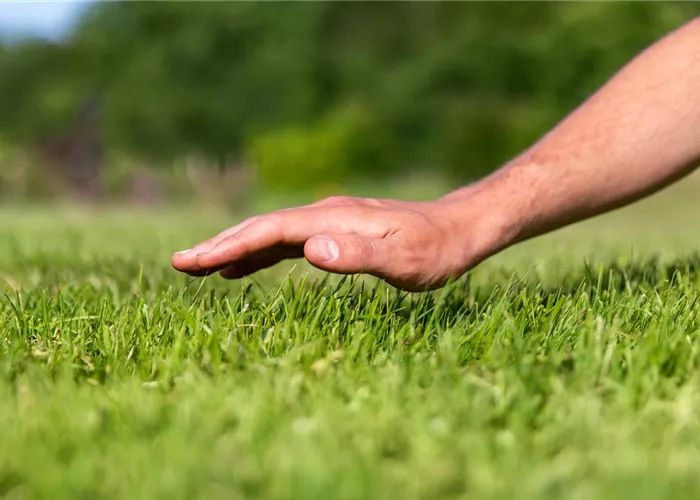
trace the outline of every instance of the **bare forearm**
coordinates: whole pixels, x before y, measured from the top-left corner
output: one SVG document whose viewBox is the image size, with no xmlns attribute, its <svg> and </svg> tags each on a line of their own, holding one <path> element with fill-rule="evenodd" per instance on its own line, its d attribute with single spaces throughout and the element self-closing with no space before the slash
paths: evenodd
<svg viewBox="0 0 700 500">
<path fill-rule="evenodd" d="M 446 196 L 444 200 L 482 200 L 482 209 L 490 211 L 490 223 L 499 227 L 498 241 L 492 245 L 503 247 L 630 203 L 656 191 L 689 173 L 700 161 L 700 18 L 684 26 L 656 43 L 628 64 L 595 94 L 528 150 L 482 181 Z"/>
</svg>

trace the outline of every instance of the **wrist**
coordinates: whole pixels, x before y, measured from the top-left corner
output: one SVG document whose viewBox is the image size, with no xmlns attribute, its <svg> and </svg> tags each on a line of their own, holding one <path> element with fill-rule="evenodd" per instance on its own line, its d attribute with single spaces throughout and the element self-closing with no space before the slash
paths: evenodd
<svg viewBox="0 0 700 500">
<path fill-rule="evenodd" d="M 436 200 L 445 214 L 450 218 L 457 233 L 458 242 L 463 253 L 461 259 L 466 270 L 473 267 L 485 259 L 505 249 L 521 240 L 526 226 L 526 201 L 522 199 L 523 190 L 510 187 L 509 176 L 506 172 L 498 172 L 482 180 L 450 193 Z"/>
</svg>

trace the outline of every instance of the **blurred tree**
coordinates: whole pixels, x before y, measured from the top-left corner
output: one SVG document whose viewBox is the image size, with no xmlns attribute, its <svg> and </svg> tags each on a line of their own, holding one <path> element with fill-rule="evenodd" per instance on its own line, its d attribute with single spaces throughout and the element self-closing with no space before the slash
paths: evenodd
<svg viewBox="0 0 700 500">
<path fill-rule="evenodd" d="M 302 189 L 306 186 L 340 182 L 353 175 L 363 174 L 368 176 L 375 172 L 385 172 L 396 163 L 392 155 L 394 151 L 388 134 L 364 108 L 349 105 L 324 115 L 318 122 L 305 126 L 293 126 L 258 135 L 253 141 L 248 154 L 258 170 L 258 176 L 262 186 L 280 191 L 286 189 Z"/>
<path fill-rule="evenodd" d="M 313 19 L 308 13 L 315 8 L 314 4 L 278 5 L 273 10 L 246 3 L 155 4 L 147 3 L 113 3 L 99 6 L 86 21 L 76 37 L 94 61 L 99 73 L 105 76 L 100 82 L 106 93 L 111 136 L 116 143 L 144 154 L 157 154 L 170 157 L 195 151 L 221 158 L 240 153 L 247 138 L 255 132 L 310 116 L 314 90 L 307 54 L 312 48 L 308 32 Z"/>
<path fill-rule="evenodd" d="M 464 180 L 491 170 L 534 140 L 594 90 L 643 47 L 700 12 L 700 3 L 618 3 L 362 2 L 258 3 L 228 2 L 104 2 L 91 9 L 71 37 L 60 44 L 31 41 L 0 51 L 0 135 L 17 144 L 30 144 L 69 125 L 84 98 L 96 91 L 104 99 L 105 139 L 109 148 L 165 162 L 194 153 L 215 159 L 222 166 L 244 157 L 256 160 L 267 181 L 294 185 L 298 179 L 337 179 L 352 175 L 389 173 L 426 165 Z M 351 104 L 362 111 L 367 128 L 356 127 L 352 118 L 338 118 Z"/>
</svg>

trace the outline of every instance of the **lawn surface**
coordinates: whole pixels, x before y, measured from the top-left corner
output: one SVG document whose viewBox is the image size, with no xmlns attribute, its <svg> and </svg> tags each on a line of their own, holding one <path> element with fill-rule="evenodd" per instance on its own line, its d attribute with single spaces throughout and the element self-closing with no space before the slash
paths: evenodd
<svg viewBox="0 0 700 500">
<path fill-rule="evenodd" d="M 243 282 L 186 279 L 169 268 L 169 255 L 237 221 L 222 214 L 167 211 L 147 213 L 104 210 L 85 216 L 69 210 L 5 208 L 0 215 L 0 453 L 0 498 L 203 498 L 327 499 L 416 498 L 649 499 L 694 497 L 700 486 L 700 340 L 698 336 L 700 268 L 696 181 L 690 180 L 676 189 L 627 210 L 524 244 L 492 259 L 451 288 L 429 295 L 405 295 L 375 282 L 330 279 L 302 264 L 285 264 Z"/>
</svg>

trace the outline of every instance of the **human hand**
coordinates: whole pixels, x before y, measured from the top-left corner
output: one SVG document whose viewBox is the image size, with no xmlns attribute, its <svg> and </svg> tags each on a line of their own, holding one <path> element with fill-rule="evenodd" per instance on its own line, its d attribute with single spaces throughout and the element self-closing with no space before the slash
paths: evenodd
<svg viewBox="0 0 700 500">
<path fill-rule="evenodd" d="M 286 259 L 305 257 L 311 264 L 322 270 L 342 274 L 366 273 L 383 279 L 394 286 L 407 291 L 421 291 L 443 287 L 451 277 L 458 277 L 485 257 L 489 250 L 477 245 L 478 238 L 470 238 L 470 230 L 464 227 L 465 213 L 460 213 L 458 204 L 445 201 L 415 203 L 402 201 L 364 198 L 332 197 L 307 206 L 283 210 L 250 218 L 189 250 L 173 254 L 172 267 L 193 276 L 201 276 L 219 272 L 223 278 L 234 279 L 249 275 Z"/>
</svg>

